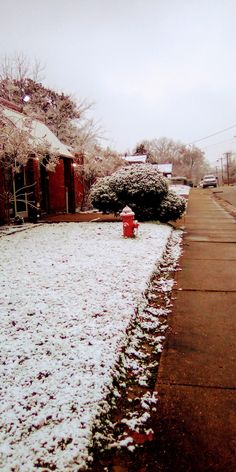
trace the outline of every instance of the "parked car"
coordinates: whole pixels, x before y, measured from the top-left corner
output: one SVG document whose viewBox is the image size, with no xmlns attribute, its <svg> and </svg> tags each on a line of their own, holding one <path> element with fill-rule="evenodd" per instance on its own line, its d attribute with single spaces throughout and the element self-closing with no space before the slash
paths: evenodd
<svg viewBox="0 0 236 472">
<path fill-rule="evenodd" d="M 202 183 L 202 187 L 204 188 L 213 186 L 211 187 L 217 187 L 217 179 L 214 175 L 210 174 L 209 175 L 205 175 L 203 178 Z"/>
</svg>

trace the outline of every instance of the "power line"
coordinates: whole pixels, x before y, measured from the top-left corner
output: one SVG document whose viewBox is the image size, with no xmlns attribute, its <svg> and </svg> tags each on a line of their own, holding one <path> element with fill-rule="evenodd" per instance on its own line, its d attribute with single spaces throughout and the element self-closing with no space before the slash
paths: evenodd
<svg viewBox="0 0 236 472">
<path fill-rule="evenodd" d="M 235 125 L 229 127 L 221 130 L 209 135 L 194 141 L 188 144 L 191 145 L 192 145 L 201 141 L 205 140 L 209 138 L 217 135 L 234 128 L 236 127 L 236 123 Z"/>
<path fill-rule="evenodd" d="M 234 138 L 232 138 L 222 141 L 214 143 L 209 144 L 202 147 L 200 148 L 205 149 L 209 147 L 225 143 L 230 143 L 228 142 L 234 141 Z"/>
</svg>

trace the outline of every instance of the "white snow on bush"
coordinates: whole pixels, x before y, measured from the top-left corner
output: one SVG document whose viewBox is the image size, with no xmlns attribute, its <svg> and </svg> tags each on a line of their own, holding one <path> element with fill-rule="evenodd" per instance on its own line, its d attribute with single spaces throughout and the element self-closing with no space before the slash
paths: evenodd
<svg viewBox="0 0 236 472">
<path fill-rule="evenodd" d="M 125 343 L 126 329 L 145 288 L 156 263 L 161 258 L 171 231 L 170 226 L 147 223 L 140 225 L 139 237 L 135 239 L 122 239 L 121 223 L 69 223 L 71 224 L 44 225 L 25 231 L 2 237 L 0 241 L 1 266 L 0 281 L 1 364 L 0 445 L 0 468 L 5 472 L 43 470 L 76 471 L 85 469 L 89 460 L 88 449 L 91 442 L 91 433 L 95 418 L 100 412 L 100 403 L 107 395 L 121 347 Z"/>
</svg>

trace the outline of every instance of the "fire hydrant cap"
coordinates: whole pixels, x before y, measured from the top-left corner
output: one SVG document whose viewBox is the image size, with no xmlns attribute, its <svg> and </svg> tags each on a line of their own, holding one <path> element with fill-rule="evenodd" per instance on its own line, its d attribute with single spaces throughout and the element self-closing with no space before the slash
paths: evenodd
<svg viewBox="0 0 236 472">
<path fill-rule="evenodd" d="M 129 206 L 125 206 L 122 211 L 120 215 L 122 216 L 127 215 L 134 215 L 134 213 L 130 207 Z"/>
</svg>

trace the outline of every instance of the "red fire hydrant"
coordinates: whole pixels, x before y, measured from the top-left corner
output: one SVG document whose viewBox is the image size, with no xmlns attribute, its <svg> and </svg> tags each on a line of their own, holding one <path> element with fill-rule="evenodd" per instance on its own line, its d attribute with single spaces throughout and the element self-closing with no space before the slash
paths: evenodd
<svg viewBox="0 0 236 472">
<path fill-rule="evenodd" d="M 126 206 L 122 211 L 120 215 L 122 219 L 123 223 L 123 236 L 127 238 L 134 238 L 136 235 L 135 230 L 137 230 L 139 226 L 139 223 L 135 220 L 134 219 L 134 213 L 130 207 Z"/>
</svg>

